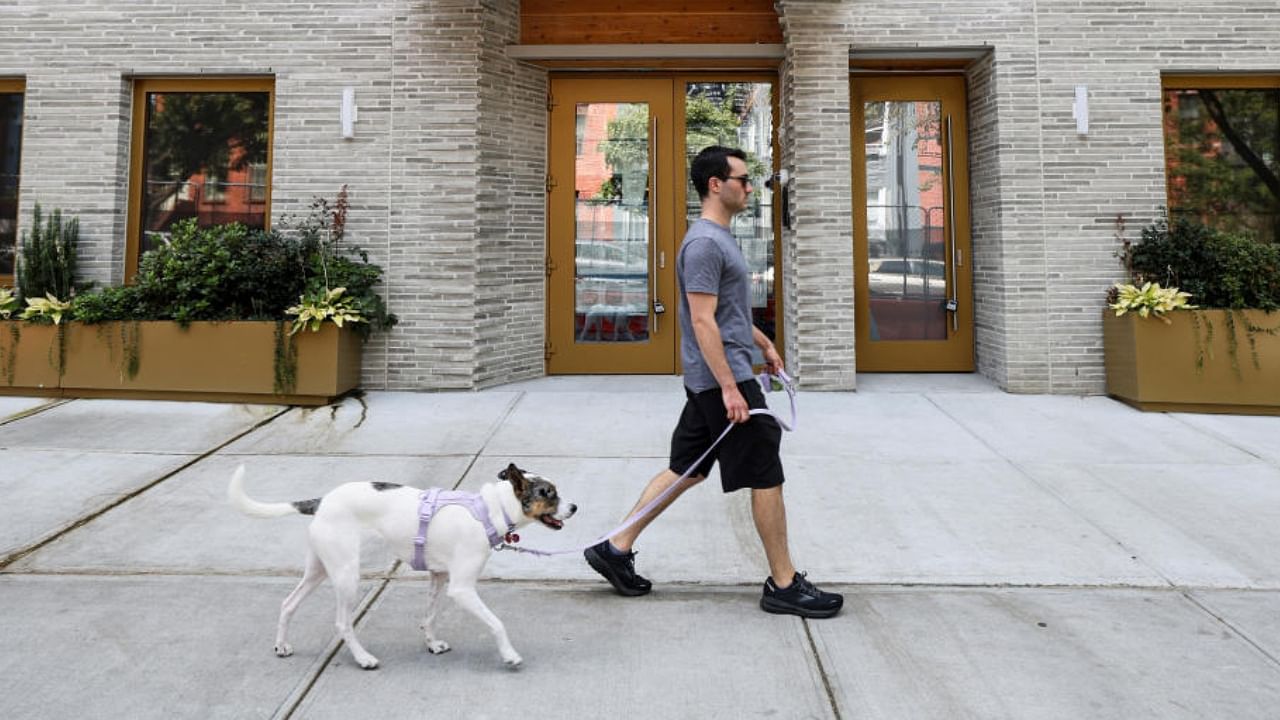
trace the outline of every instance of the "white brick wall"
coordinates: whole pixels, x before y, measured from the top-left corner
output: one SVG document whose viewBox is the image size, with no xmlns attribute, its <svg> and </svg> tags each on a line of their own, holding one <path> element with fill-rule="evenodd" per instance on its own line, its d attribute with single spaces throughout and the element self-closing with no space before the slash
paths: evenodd
<svg viewBox="0 0 1280 720">
<path fill-rule="evenodd" d="M 364 385 L 371 388 L 463 388 L 534 375 L 542 372 L 543 236 L 541 181 L 545 141 L 544 72 L 505 60 L 504 47 L 518 36 L 518 0 L 360 0 L 175 3 L 65 0 L 15 0 L 0 6 L 0 75 L 27 78 L 20 214 L 27 219 L 36 201 L 81 217 L 84 274 L 103 285 L 123 278 L 132 77 L 262 75 L 276 78 L 272 218 L 303 214 L 314 196 L 333 198 L 344 183 L 350 187 L 349 239 L 386 270 L 385 296 L 402 323 L 390 333 L 377 334 L 366 349 Z M 337 121 L 342 87 L 355 87 L 359 114 L 354 140 L 342 140 Z"/>
<path fill-rule="evenodd" d="M 853 366 L 851 316 L 836 289 L 806 289 L 806 281 L 843 282 L 842 271 L 819 269 L 825 263 L 852 266 L 851 249 L 842 254 L 827 233 L 840 233 L 839 242 L 851 248 L 851 229 L 834 215 L 851 212 L 850 198 L 833 177 L 809 186 L 801 181 L 815 166 L 814 150 L 804 148 L 806 134 L 830 144 L 829 163 L 849 157 L 841 143 L 839 91 L 834 83 L 847 79 L 835 59 L 855 48 L 991 48 L 988 55 L 968 68 L 978 370 L 1014 392 L 1096 393 L 1103 391 L 1100 314 L 1107 286 L 1122 274 L 1115 257 L 1114 219 L 1123 213 L 1132 239 L 1165 202 L 1160 96 L 1161 72 L 1280 72 L 1280 6 L 1272 0 L 1214 1 L 1191 4 L 1126 0 L 997 1 L 779 0 L 788 47 L 783 116 L 792 133 L 784 143 L 784 163 L 796 169 L 796 229 L 785 240 L 793 254 L 783 272 L 798 288 L 788 293 L 788 348 L 807 369 L 817 362 L 822 370 L 805 373 L 806 387 L 842 387 Z M 1076 84 L 1089 85 L 1091 122 L 1088 137 L 1077 136 L 1070 110 Z M 830 308 L 850 319 L 805 323 Z M 828 77 L 814 77 L 815 55 L 831 59 L 822 65 Z"/>
<path fill-rule="evenodd" d="M 349 237 L 387 270 L 386 297 L 403 324 L 367 347 L 364 384 L 371 388 L 474 388 L 543 373 L 545 216 L 542 186 L 546 150 L 545 71 L 509 60 L 502 49 L 518 37 L 518 0 L 271 0 L 186 3 L 109 0 L 10 0 L 0 6 L 0 76 L 27 80 L 20 213 L 27 219 L 35 202 L 81 216 L 85 273 L 102 284 L 122 280 L 132 77 L 265 74 L 276 80 L 273 217 L 304 212 L 312 197 L 350 187 Z M 1123 213 L 1132 238 L 1164 202 L 1160 72 L 1280 72 L 1280 8 L 1274 0 L 1213 0 L 1192 5 L 1151 0 L 951 0 L 779 0 L 787 51 L 782 73 L 782 164 L 795 174 L 791 195 L 794 229 L 782 236 L 784 323 L 788 358 L 810 389 L 852 388 L 855 375 L 848 84 L 850 49 L 989 47 L 968 69 L 977 359 L 979 370 L 1014 392 L 1100 392 L 1103 386 L 1099 311 L 1106 286 L 1121 274 L 1114 257 L 1113 218 Z M 355 86 L 360 115 L 354 140 L 340 139 L 337 108 L 343 86 Z M 1091 134 L 1077 137 L 1070 113 L 1075 84 L 1090 86 Z"/>
</svg>

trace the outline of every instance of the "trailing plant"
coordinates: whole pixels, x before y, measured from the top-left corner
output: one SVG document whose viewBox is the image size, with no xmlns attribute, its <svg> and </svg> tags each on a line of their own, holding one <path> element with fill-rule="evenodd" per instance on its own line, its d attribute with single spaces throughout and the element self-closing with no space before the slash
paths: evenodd
<svg viewBox="0 0 1280 720">
<path fill-rule="evenodd" d="M 4 287 L 0 287 L 0 319 L 9 319 L 12 312 L 18 307 L 18 300 L 13 290 Z"/>
<path fill-rule="evenodd" d="M 339 327 L 343 327 L 345 323 L 365 323 L 366 321 L 355 306 L 353 298 L 343 296 L 347 288 L 337 287 L 321 295 L 315 294 L 300 296 L 300 303 L 287 309 L 286 314 L 296 317 L 289 334 L 293 335 L 306 328 L 313 332 L 319 331 L 323 322 L 329 320 Z"/>
<path fill-rule="evenodd" d="M 9 342 L 6 348 L 2 364 L 3 372 L 9 386 L 13 386 L 15 381 L 16 368 L 17 350 L 21 336 L 20 324 L 9 324 Z"/>
<path fill-rule="evenodd" d="M 18 297 L 25 299 L 51 295 L 61 298 L 70 298 L 82 287 L 76 286 L 76 270 L 79 235 L 79 221 L 74 216 L 64 223 L 61 211 L 56 208 L 45 223 L 43 218 L 41 206 L 36 203 L 31 231 L 22 233 L 21 251 L 16 274 Z"/>
<path fill-rule="evenodd" d="M 34 297 L 26 299 L 27 306 L 20 315 L 21 319 L 41 324 L 48 324 L 61 325 L 63 316 L 68 314 L 71 308 L 70 302 L 60 300 L 51 294 L 47 294 L 44 298 Z"/>
<path fill-rule="evenodd" d="M 292 393 L 296 387 L 297 361 L 297 349 L 295 340 L 291 333 L 286 332 L 285 327 L 286 321 L 277 321 L 274 333 L 274 355 L 273 368 L 274 372 L 273 391 L 277 394 L 282 395 Z"/>
<path fill-rule="evenodd" d="M 1108 306 L 1115 311 L 1117 317 L 1132 311 L 1143 317 L 1155 316 L 1169 325 L 1170 321 L 1164 314 L 1179 309 L 1196 309 L 1187 302 L 1191 296 L 1175 287 L 1163 288 L 1157 283 L 1146 282 L 1140 288 L 1132 284 L 1117 284 L 1114 288 L 1116 292 L 1114 300 Z"/>
</svg>

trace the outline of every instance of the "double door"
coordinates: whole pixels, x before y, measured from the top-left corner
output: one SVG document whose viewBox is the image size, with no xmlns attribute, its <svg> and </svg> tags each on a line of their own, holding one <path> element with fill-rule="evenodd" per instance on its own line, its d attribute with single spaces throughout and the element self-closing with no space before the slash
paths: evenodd
<svg viewBox="0 0 1280 720">
<path fill-rule="evenodd" d="M 688 222 L 700 213 L 700 202 L 688 179 L 688 164 L 701 148 L 715 144 L 739 147 L 747 153 L 749 170 L 756 181 L 751 206 L 733 220 L 732 230 L 751 268 L 753 313 L 757 324 L 771 334 L 777 317 L 775 269 L 776 251 L 773 193 L 764 183 L 774 170 L 774 86 L 765 78 L 676 75 L 615 78 L 553 77 L 551 84 L 550 149 L 548 188 L 548 234 L 547 373 L 675 373 L 679 371 L 675 257 Z"/>
</svg>

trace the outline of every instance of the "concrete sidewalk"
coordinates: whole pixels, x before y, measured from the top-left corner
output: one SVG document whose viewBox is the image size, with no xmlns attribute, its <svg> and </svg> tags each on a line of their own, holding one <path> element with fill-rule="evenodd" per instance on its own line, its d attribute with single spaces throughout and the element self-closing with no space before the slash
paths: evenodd
<svg viewBox="0 0 1280 720">
<path fill-rule="evenodd" d="M 0 666 L 9 687 L 0 697 L 3 718 L 855 718 L 1277 718 L 1280 707 L 1280 418 L 1144 414 L 1102 397 L 1009 396 L 977 376 L 860 376 L 858 393 L 800 393 L 800 428 L 783 440 L 792 553 L 813 581 L 846 593 L 846 609 L 835 619 L 810 621 L 764 614 L 756 605 L 765 568 L 745 494 L 722 495 L 716 479 L 688 493 L 641 538 L 637 568 L 656 583 L 650 597 L 621 599 L 576 556 L 494 555 L 479 589 L 526 660 L 519 672 L 506 671 L 486 630 L 466 613 L 448 607 L 441 632 L 455 649 L 439 657 L 426 654 L 417 626 L 423 586 L 374 542 L 364 549 L 366 575 L 359 633 L 383 668 L 362 672 L 333 638 L 332 593 L 324 587 L 294 617 L 291 659 L 271 652 L 278 606 L 300 575 L 306 519 L 248 519 L 227 507 L 224 488 L 234 467 L 244 462 L 250 494 L 270 501 L 309 498 L 351 478 L 473 489 L 511 461 L 550 477 L 581 509 L 560 534 L 530 527 L 521 544 L 550 549 L 580 544 L 613 526 L 664 462 L 669 433 L 683 400 L 678 377 L 547 378 L 476 393 L 375 393 L 320 409 L 182 403 L 0 398 Z"/>
</svg>

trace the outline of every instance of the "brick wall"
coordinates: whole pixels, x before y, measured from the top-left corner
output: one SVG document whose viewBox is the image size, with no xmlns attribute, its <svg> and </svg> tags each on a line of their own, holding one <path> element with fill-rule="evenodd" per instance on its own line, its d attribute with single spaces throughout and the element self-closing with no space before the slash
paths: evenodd
<svg viewBox="0 0 1280 720">
<path fill-rule="evenodd" d="M 303 215 L 314 196 L 334 197 L 342 184 L 349 187 L 348 239 L 386 269 L 385 297 L 402 322 L 392 332 L 377 334 L 365 350 L 365 387 L 401 389 L 464 388 L 542 373 L 543 257 L 542 181 L 545 139 L 545 72 L 506 60 L 504 47 L 516 39 L 519 0 L 457 0 L 296 3 L 287 0 L 193 4 L 17 0 L 0 7 L 0 75 L 27 78 L 20 217 L 28 219 L 36 201 L 81 217 L 83 268 L 87 278 L 106 285 L 123 281 L 132 78 L 136 77 L 258 75 L 275 78 L 272 220 Z M 355 87 L 359 114 L 354 140 L 340 138 L 339 103 L 344 86 Z"/>
<path fill-rule="evenodd" d="M 846 78 L 836 58 L 854 49 L 989 48 L 968 70 L 978 370 L 1014 392 L 1096 393 L 1103 391 L 1100 314 L 1107 286 L 1122 275 L 1116 259 L 1115 217 L 1125 215 L 1131 239 L 1165 201 L 1160 100 L 1161 72 L 1280 72 L 1280 5 L 1259 0 L 1184 4 L 1150 1 L 1080 0 L 1049 3 L 1030 0 L 928 2 L 908 0 L 779 0 L 788 48 L 783 116 L 789 125 L 783 162 L 795 170 L 796 229 L 784 239 L 793 255 L 784 271 L 798 287 L 788 293 L 788 348 L 807 369 L 817 358 L 821 371 L 805 373 L 806 386 L 840 387 L 844 373 L 852 371 L 850 314 L 844 296 L 806 287 L 808 282 L 844 282 L 840 272 L 818 270 L 822 263 L 850 264 L 823 236 L 839 232 L 841 242 L 851 245 L 851 228 L 841 228 L 835 212 L 850 213 L 850 200 L 831 178 L 814 187 L 803 182 L 815 164 L 804 136 L 838 144 L 842 105 L 836 84 Z M 1076 84 L 1089 85 L 1090 133 L 1077 136 L 1071 110 Z M 828 306 L 849 321 L 805 322 Z M 832 145 L 827 156 L 832 163 L 848 157 L 847 148 Z M 790 334 L 792 321 L 802 337 Z"/>
</svg>

